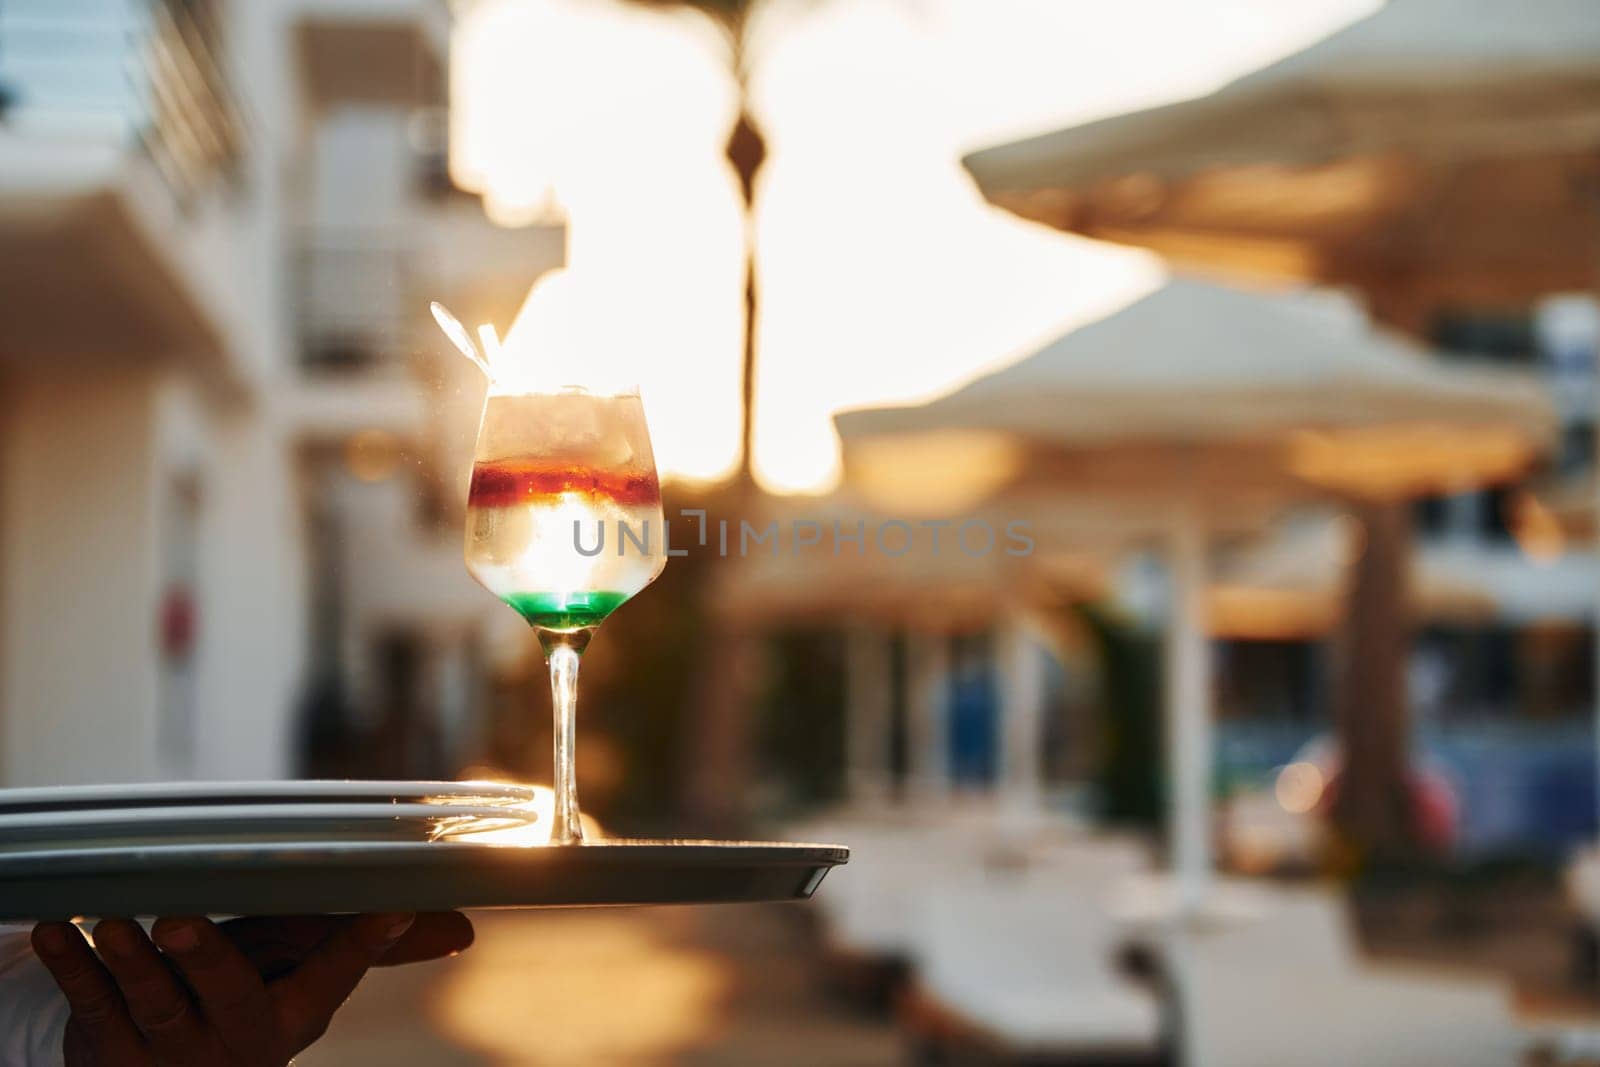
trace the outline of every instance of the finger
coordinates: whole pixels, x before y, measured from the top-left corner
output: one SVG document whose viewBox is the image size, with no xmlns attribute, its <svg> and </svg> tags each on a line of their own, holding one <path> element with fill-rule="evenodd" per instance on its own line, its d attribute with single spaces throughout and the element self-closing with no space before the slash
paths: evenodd
<svg viewBox="0 0 1600 1067">
<path fill-rule="evenodd" d="M 102 1054 L 95 1046 L 75 1017 L 69 1017 L 64 1029 L 62 1045 L 63 1067 L 107 1067 L 111 1064 L 143 1064 L 148 1057 L 142 1044 L 134 1051 L 112 1057 Z"/>
<path fill-rule="evenodd" d="M 296 1052 L 322 1036 L 334 1012 L 348 997 L 369 968 L 403 937 L 415 919 L 411 914 L 357 915 L 343 921 L 295 972 L 275 982 L 270 989 L 280 1030 L 293 1040 Z"/>
<path fill-rule="evenodd" d="M 94 938 L 101 957 L 118 986 L 133 1021 L 158 1059 L 180 1064 L 221 1062 L 219 1043 L 200 1016 L 194 1001 L 138 924 L 127 920 L 103 920 L 95 927 Z"/>
<path fill-rule="evenodd" d="M 457 954 L 471 946 L 475 936 L 472 924 L 466 916 L 458 912 L 419 913 L 414 923 L 398 942 L 376 962 L 377 966 L 384 967 L 410 964 Z"/>
<path fill-rule="evenodd" d="M 314 951 L 346 919 L 327 915 L 281 917 L 247 917 L 228 920 L 220 924 L 221 933 L 241 952 L 264 979 L 271 980 L 290 971 Z M 420 962 L 458 953 L 471 946 L 474 939 L 472 924 L 465 916 L 455 912 L 420 913 L 412 927 L 375 965 L 385 967 Z"/>
<path fill-rule="evenodd" d="M 70 923 L 44 923 L 33 928 L 32 943 L 36 953 L 59 987 L 71 1010 L 72 1039 L 85 1047 L 91 1061 L 111 1064 L 138 1062 L 145 1057 L 145 1042 L 132 1020 L 112 977 L 96 957 L 78 929 Z"/>
<path fill-rule="evenodd" d="M 209 920 L 197 918 L 162 918 L 152 928 L 153 939 L 178 968 L 199 1001 L 204 1018 L 223 1045 L 243 1057 L 259 1056 L 273 1041 L 271 1006 L 264 982 L 250 962 Z"/>
</svg>

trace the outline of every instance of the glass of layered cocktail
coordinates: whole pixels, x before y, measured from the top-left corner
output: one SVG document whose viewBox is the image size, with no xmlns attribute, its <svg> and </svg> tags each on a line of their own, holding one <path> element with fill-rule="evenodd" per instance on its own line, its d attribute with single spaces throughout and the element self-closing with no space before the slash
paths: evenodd
<svg viewBox="0 0 1600 1067">
<path fill-rule="evenodd" d="M 547 392 L 510 392 L 491 387 L 480 425 L 469 492 L 465 544 L 467 569 L 480 584 L 522 615 L 538 635 L 549 669 L 555 709 L 553 844 L 582 843 L 574 773 L 576 689 L 581 655 L 596 629 L 610 613 L 653 581 L 664 566 L 667 548 L 658 476 L 638 390 L 596 392 L 573 386 Z"/>
</svg>

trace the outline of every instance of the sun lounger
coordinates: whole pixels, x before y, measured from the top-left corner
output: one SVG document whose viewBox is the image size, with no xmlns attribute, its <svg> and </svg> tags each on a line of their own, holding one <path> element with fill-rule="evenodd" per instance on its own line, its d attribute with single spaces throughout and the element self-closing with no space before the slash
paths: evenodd
<svg viewBox="0 0 1600 1067">
<path fill-rule="evenodd" d="M 1457 1067 L 1515 1067 L 1527 1042 L 1511 1016 L 1508 989 L 1491 978 L 1378 966 L 1362 960 L 1350 936 L 1341 900 L 1323 891 L 1283 891 L 1258 921 L 1189 934 L 1187 950 L 1173 954 L 1186 1046 L 1205 1067 L 1349 1067 L 1412 1067 L 1442 1063 Z"/>
<path fill-rule="evenodd" d="M 1096 1059 L 1150 1059 L 1163 1047 L 1162 1009 L 1153 993 L 1119 972 L 1117 929 L 1092 900 L 1031 878 L 972 887 L 930 891 L 919 901 L 912 958 L 915 970 L 914 1000 L 927 1016 L 942 1019 L 947 1032 L 962 1030 L 997 1051 L 1013 1056 L 1090 1057 Z"/>
</svg>

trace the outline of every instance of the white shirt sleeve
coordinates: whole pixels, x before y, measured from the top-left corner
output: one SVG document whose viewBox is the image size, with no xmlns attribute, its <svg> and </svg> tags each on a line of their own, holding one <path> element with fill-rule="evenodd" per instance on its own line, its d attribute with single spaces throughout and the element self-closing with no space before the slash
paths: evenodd
<svg viewBox="0 0 1600 1067">
<path fill-rule="evenodd" d="M 67 1005 L 48 972 L 35 956 L 30 943 L 31 926 L 0 925 L 0 1067 L 59 1067 L 63 1062 L 62 1046 L 65 1026 L 70 1013 Z"/>
</svg>

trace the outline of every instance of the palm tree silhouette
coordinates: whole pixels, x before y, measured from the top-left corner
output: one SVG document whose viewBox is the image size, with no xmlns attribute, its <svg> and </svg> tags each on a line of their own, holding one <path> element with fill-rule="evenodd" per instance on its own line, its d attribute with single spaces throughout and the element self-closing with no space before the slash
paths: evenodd
<svg viewBox="0 0 1600 1067">
<path fill-rule="evenodd" d="M 745 266 L 745 317 L 741 379 L 741 444 L 737 480 L 740 490 L 753 489 L 752 456 L 757 314 L 759 305 L 757 269 L 752 234 L 755 178 L 766 157 L 765 141 L 749 107 L 748 83 L 749 73 L 746 28 L 759 0 L 628 0 L 636 6 L 655 9 L 690 8 L 710 16 L 727 38 L 732 70 L 739 93 L 739 117 L 731 130 L 725 154 L 738 176 L 742 195 L 746 230 L 744 244 Z"/>
</svg>

